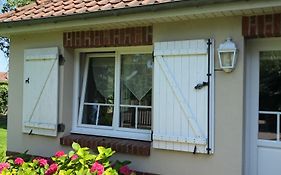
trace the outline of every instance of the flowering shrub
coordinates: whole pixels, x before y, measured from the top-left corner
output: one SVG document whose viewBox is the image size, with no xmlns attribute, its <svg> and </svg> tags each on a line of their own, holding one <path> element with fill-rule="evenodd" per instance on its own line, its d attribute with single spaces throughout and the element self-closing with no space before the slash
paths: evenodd
<svg viewBox="0 0 281 175">
<path fill-rule="evenodd" d="M 56 152 L 54 156 L 49 160 L 39 157 L 27 162 L 26 162 L 21 158 L 19 157 L 15 159 L 9 159 L 5 162 L 0 164 L 0 174 L 3 175 L 135 175 L 135 173 L 128 167 L 129 161 L 122 162 L 118 161 L 114 162 L 115 163 L 110 162 L 110 158 L 115 152 L 110 148 L 98 147 L 98 155 L 92 154 L 88 148 L 81 148 L 79 144 L 73 142 L 72 147 L 74 149 L 67 154 L 62 151 Z"/>
</svg>

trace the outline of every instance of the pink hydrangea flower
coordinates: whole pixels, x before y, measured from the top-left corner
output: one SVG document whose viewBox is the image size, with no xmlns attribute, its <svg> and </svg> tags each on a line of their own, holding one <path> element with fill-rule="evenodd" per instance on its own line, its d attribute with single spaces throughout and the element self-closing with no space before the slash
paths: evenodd
<svg viewBox="0 0 281 175">
<path fill-rule="evenodd" d="M 61 157 L 65 155 L 64 151 L 59 151 L 55 153 L 55 157 L 59 158 L 60 157 Z"/>
<path fill-rule="evenodd" d="M 55 174 L 58 169 L 58 164 L 51 164 L 49 168 L 46 170 L 45 175 L 51 175 Z"/>
<path fill-rule="evenodd" d="M 71 160 L 76 160 L 78 157 L 78 155 L 74 154 L 71 158 Z"/>
<path fill-rule="evenodd" d="M 10 166 L 10 164 L 8 163 L 0 163 L 0 174 L 4 169 L 8 169 Z"/>
<path fill-rule="evenodd" d="M 46 159 L 40 158 L 39 160 L 38 158 L 39 166 L 43 167 L 48 164 L 48 163 Z"/>
<path fill-rule="evenodd" d="M 104 171 L 104 166 L 101 164 L 97 162 L 95 162 L 92 166 L 90 170 L 91 173 L 97 172 L 97 175 L 102 175 Z"/>
<path fill-rule="evenodd" d="M 17 165 L 22 165 L 24 162 L 25 161 L 21 158 L 19 157 L 15 159 L 14 163 Z"/>
<path fill-rule="evenodd" d="M 127 165 L 123 165 L 125 166 L 120 167 L 119 172 L 123 174 L 124 175 L 129 175 L 133 172 L 132 171 Z"/>
</svg>

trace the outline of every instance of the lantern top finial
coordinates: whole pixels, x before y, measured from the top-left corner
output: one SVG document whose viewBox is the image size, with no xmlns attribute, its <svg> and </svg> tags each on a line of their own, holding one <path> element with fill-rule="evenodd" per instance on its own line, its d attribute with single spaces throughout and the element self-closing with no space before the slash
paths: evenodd
<svg viewBox="0 0 281 175">
<path fill-rule="evenodd" d="M 224 41 L 226 42 L 221 43 L 219 46 L 218 51 L 223 52 L 234 51 L 238 50 L 237 49 L 235 44 L 230 37 L 229 37 Z"/>
</svg>

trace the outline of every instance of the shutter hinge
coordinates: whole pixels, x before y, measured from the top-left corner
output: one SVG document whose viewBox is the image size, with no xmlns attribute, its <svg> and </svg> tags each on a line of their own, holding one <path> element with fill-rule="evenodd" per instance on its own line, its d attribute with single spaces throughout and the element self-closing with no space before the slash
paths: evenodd
<svg viewBox="0 0 281 175">
<path fill-rule="evenodd" d="M 153 130 L 151 130 L 151 141 L 153 141 Z"/>
<path fill-rule="evenodd" d="M 59 123 L 61 124 L 58 124 L 57 129 L 58 132 L 64 132 L 65 130 L 65 125 L 63 123 Z"/>
<path fill-rule="evenodd" d="M 32 135 L 33 130 L 31 129 L 29 133 L 28 134 L 28 135 Z"/>
<path fill-rule="evenodd" d="M 197 146 L 195 145 L 194 147 L 193 154 L 196 154 L 197 150 Z"/>
<path fill-rule="evenodd" d="M 208 38 L 207 44 L 209 47 L 212 43 L 210 39 L 209 40 Z"/>
<path fill-rule="evenodd" d="M 59 57 L 59 64 L 60 66 L 64 65 L 65 61 L 65 60 L 62 54 L 60 54 Z"/>
</svg>

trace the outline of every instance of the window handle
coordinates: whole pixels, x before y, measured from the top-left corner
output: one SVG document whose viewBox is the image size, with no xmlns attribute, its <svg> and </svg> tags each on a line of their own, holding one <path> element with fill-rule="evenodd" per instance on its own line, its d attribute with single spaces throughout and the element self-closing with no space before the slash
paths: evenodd
<svg viewBox="0 0 281 175">
<path fill-rule="evenodd" d="M 208 86 L 210 84 L 207 82 L 203 82 L 198 84 L 194 87 L 196 90 L 199 90 L 203 88 L 204 86 Z"/>
</svg>

